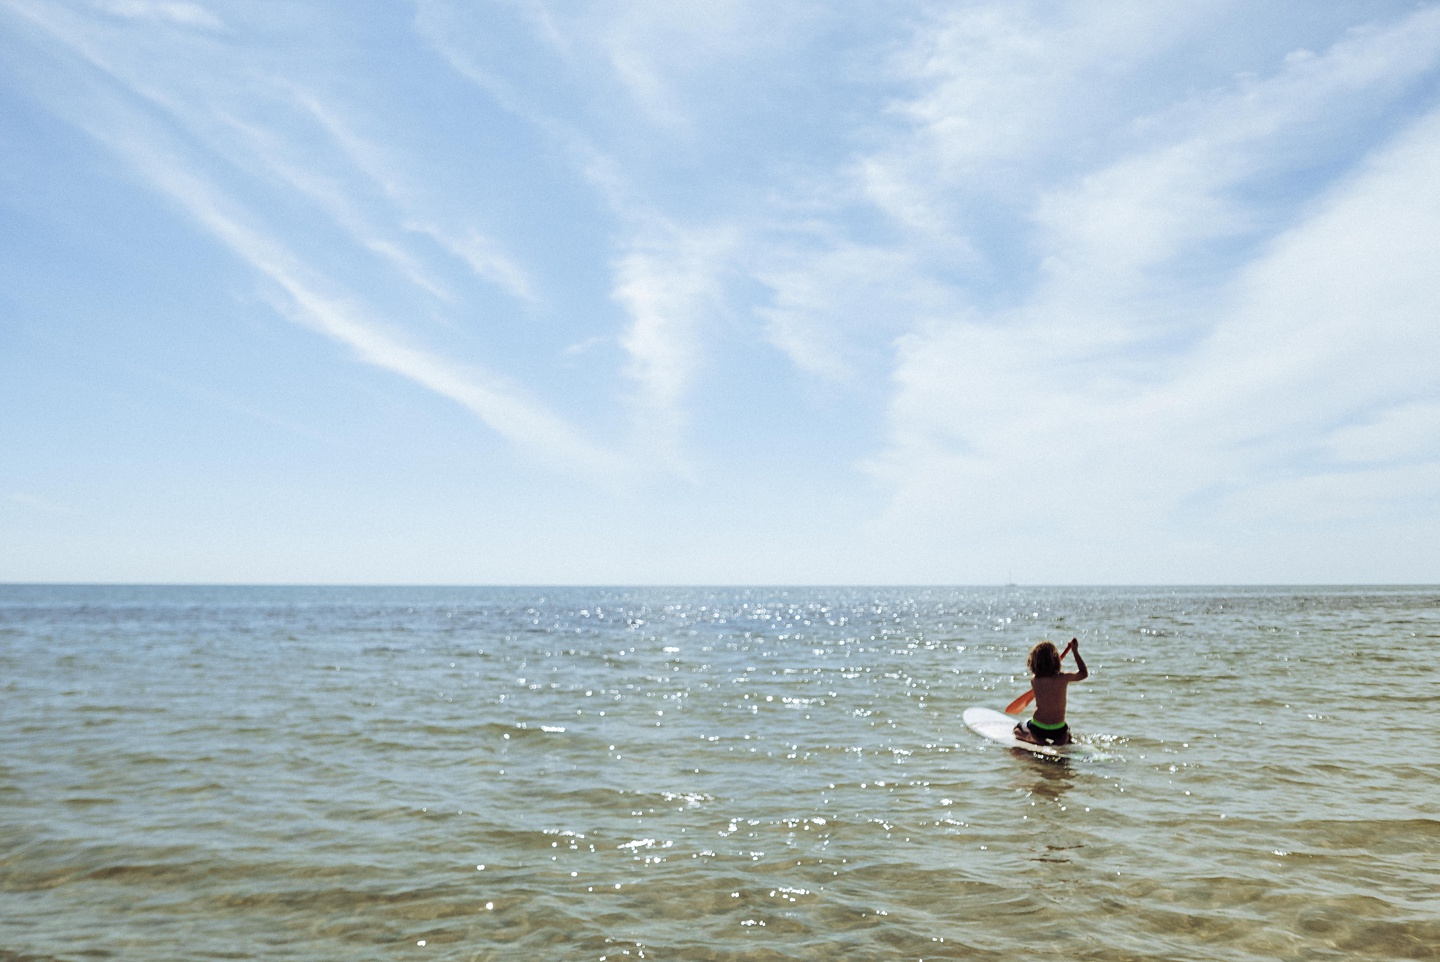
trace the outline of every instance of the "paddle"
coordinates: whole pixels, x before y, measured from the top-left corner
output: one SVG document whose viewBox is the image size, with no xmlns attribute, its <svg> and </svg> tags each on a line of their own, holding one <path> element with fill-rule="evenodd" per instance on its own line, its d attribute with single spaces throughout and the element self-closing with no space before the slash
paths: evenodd
<svg viewBox="0 0 1440 962">
<path fill-rule="evenodd" d="M 1033 689 L 1027 691 L 1010 703 L 1003 711 L 1007 714 L 1014 714 L 1021 711 L 1034 700 L 1035 696 Z M 1069 645 L 1067 645 L 1060 658 L 1062 664 L 1066 655 L 1071 654 L 1073 642 Z"/>
<path fill-rule="evenodd" d="M 1015 714 L 1023 710 L 1029 703 L 1033 701 L 1035 696 L 1033 690 L 1024 693 L 1007 706 L 1003 711 L 1007 714 Z"/>
</svg>

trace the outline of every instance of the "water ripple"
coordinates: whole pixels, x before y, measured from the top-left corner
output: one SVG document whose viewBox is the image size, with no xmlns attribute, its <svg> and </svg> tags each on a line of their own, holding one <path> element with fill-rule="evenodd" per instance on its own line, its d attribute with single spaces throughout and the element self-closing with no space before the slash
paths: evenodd
<svg viewBox="0 0 1440 962">
<path fill-rule="evenodd" d="M 8 588 L 0 596 L 0 962 L 114 955 L 158 960 L 238 957 L 387 959 L 404 949 L 438 959 L 1012 958 L 1032 954 L 1078 959 L 1419 959 L 1440 957 L 1433 868 L 1440 863 L 1440 747 L 1394 724 L 1431 700 L 1440 595 L 1429 589 L 839 589 L 827 590 Z M 1024 688 L 1023 655 L 1037 639 L 1081 636 L 1094 677 L 1072 694 L 1071 724 L 1104 758 L 1049 761 L 982 742 L 958 722 L 964 707 L 1003 704 Z"/>
</svg>

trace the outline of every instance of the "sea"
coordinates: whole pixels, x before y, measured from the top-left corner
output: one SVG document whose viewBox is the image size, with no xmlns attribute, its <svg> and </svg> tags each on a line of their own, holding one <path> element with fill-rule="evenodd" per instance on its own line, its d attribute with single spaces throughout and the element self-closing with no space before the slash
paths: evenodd
<svg viewBox="0 0 1440 962">
<path fill-rule="evenodd" d="M 540 588 L 40 586 L 0 585 L 0 960 L 591 960 L 1440 960 L 1440 587 Z M 967 706 L 1002 708 L 1029 685 L 1024 658 L 1037 641 L 1078 639 L 1091 676 L 1071 689 L 1069 723 L 1094 756 L 1052 760 L 985 741 L 962 725 Z"/>
</svg>

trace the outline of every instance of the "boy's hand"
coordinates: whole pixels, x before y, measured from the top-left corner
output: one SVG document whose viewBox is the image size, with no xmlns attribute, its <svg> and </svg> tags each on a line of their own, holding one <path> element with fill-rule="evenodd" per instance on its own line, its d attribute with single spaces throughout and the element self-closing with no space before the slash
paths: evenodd
<svg viewBox="0 0 1440 962">
<path fill-rule="evenodd" d="M 1072 638 L 1062 654 L 1062 657 L 1072 651 L 1078 651 L 1078 639 Z"/>
</svg>

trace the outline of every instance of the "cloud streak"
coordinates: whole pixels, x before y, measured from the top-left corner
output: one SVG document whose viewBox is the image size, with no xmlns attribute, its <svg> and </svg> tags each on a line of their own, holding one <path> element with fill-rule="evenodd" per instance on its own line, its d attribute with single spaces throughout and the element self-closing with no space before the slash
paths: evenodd
<svg viewBox="0 0 1440 962">
<path fill-rule="evenodd" d="M 628 471 L 627 460 L 581 433 L 537 403 L 524 399 L 518 386 L 476 364 L 458 362 L 415 346 L 398 330 L 373 319 L 355 296 L 338 293 L 340 287 L 255 223 L 258 218 L 224 193 L 196 163 L 183 160 L 174 135 L 100 86 L 91 85 L 89 98 L 69 106 L 76 124 L 125 161 L 154 189 L 168 198 L 210 235 L 275 287 L 284 314 L 348 348 L 357 359 L 400 376 L 458 404 L 509 441 L 565 469 L 610 479 Z M 314 203 L 361 248 L 392 264 L 412 283 L 438 298 L 449 295 L 414 255 L 373 227 L 358 195 L 335 178 L 296 158 L 297 146 L 275 130 L 243 122 L 219 105 L 191 106 L 171 93 L 179 84 L 173 76 L 160 83 L 139 77 L 135 63 L 121 64 L 85 21 L 41 4 L 10 4 L 68 51 L 82 57 L 116 83 L 121 91 L 163 109 L 165 118 L 216 153 L 241 144 L 240 158 L 272 175 L 289 191 Z M 523 299 L 536 299 L 528 279 L 494 244 L 474 230 L 456 239 L 436 227 L 411 221 L 406 228 L 433 237 L 481 276 Z M 358 138 L 345 133 L 314 97 L 285 82 L 266 85 L 300 111 L 318 118 L 333 144 L 388 197 L 399 192 Z M 127 18 L 162 19 L 190 26 L 217 27 L 187 4 L 118 3 L 105 9 Z"/>
<path fill-rule="evenodd" d="M 622 304 L 631 321 L 619 342 L 631 358 L 628 372 L 637 384 L 636 404 L 641 447 L 659 454 L 661 460 L 678 467 L 684 460 L 681 454 L 684 400 L 700 362 L 703 325 L 723 304 L 722 273 L 733 240 L 722 233 L 684 232 L 668 225 L 654 242 L 624 254 L 618 266 L 614 298 Z"/>
<path fill-rule="evenodd" d="M 906 338 L 897 370 L 891 448 L 874 469 L 898 489 L 888 518 L 908 530 L 947 517 L 946 531 L 970 544 L 995 544 L 1000 532 L 1043 531 L 1056 543 L 1094 539 L 1109 566 L 1131 551 L 1137 570 L 1167 565 L 1153 551 L 1180 533 L 1365 516 L 1398 499 L 1419 497 L 1434 477 L 1436 449 L 1419 442 L 1440 387 L 1432 360 L 1440 354 L 1432 306 L 1440 295 L 1440 196 L 1430 172 L 1440 157 L 1439 113 L 1424 118 L 1333 192 L 1324 205 L 1271 243 L 1228 284 L 1228 307 L 1195 348 L 1150 365 L 1142 377 L 1109 340 L 1078 337 L 1076 325 L 1032 320 L 1021 330 L 974 322 L 947 322 Z M 1045 547 L 1038 537 L 1021 541 L 1036 552 Z M 1401 464 L 1416 466 L 1407 483 Z M 1188 559 L 1169 559 L 1181 571 Z"/>
<path fill-rule="evenodd" d="M 582 437 L 562 421 L 542 409 L 520 399 L 513 389 L 472 365 L 463 366 L 410 345 L 361 315 L 361 310 L 343 298 L 321 292 L 322 283 L 281 246 L 225 211 L 226 204 L 204 183 L 150 150 L 148 145 L 114 143 L 157 188 L 163 190 L 212 235 L 284 292 L 292 318 L 349 347 L 361 361 L 397 374 L 459 404 L 508 440 L 554 459 L 558 464 L 598 475 L 614 475 L 625 471 L 625 461 Z"/>
</svg>

